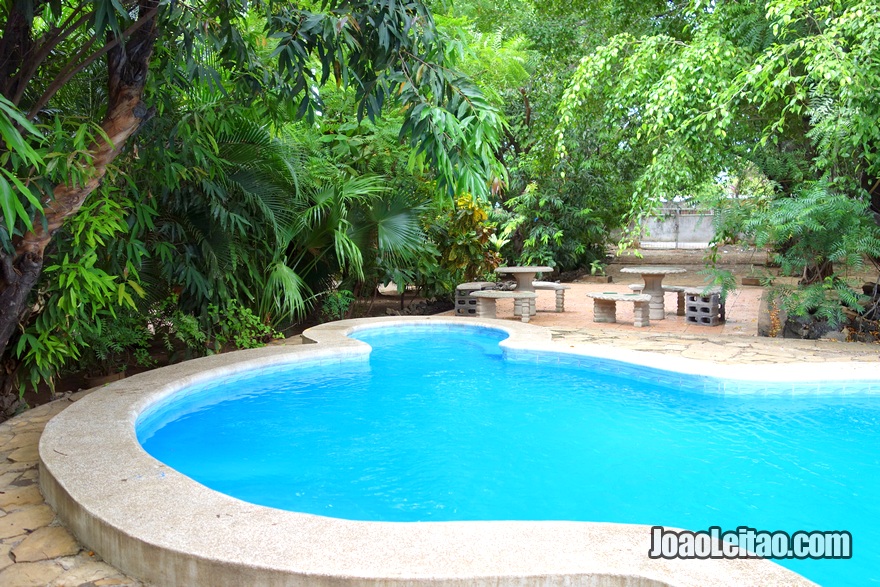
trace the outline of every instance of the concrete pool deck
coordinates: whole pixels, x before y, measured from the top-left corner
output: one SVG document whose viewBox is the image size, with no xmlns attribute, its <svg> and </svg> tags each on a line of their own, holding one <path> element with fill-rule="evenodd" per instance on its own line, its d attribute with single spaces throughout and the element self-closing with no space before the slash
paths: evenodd
<svg viewBox="0 0 880 587">
<path fill-rule="evenodd" d="M 45 505 L 37 487 L 38 441 L 47 421 L 56 414 L 60 413 L 90 392 L 81 392 L 70 397 L 39 407 L 0 425 L 0 585 L 143 585 L 139 581 L 126 576 L 77 543 L 59 523 L 51 509 Z M 745 336 L 721 336 L 712 332 L 713 328 L 702 327 L 696 333 L 635 332 L 622 328 L 579 328 L 569 320 L 555 326 L 548 325 L 553 339 L 569 348 L 595 344 L 638 351 L 648 349 L 683 358 L 707 358 L 720 365 L 789 363 L 793 361 L 814 363 L 855 361 L 877 363 L 880 372 L 878 345 L 846 343 L 768 340 Z M 572 311 L 553 318 L 571 318 Z M 683 575 L 681 585 L 689 584 Z M 542 312 L 537 317 L 553 316 Z M 299 341 L 288 341 L 289 346 Z"/>
</svg>

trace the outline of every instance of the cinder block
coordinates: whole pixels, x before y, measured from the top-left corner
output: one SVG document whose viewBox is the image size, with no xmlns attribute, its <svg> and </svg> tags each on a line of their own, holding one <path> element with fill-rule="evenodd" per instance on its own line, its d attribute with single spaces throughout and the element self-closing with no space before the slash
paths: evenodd
<svg viewBox="0 0 880 587">
<path fill-rule="evenodd" d="M 720 295 L 716 293 L 712 293 L 707 295 L 687 293 L 685 315 L 687 323 L 709 326 L 715 326 L 720 324 L 723 320 L 723 310 Z"/>
<path fill-rule="evenodd" d="M 455 316 L 477 316 L 477 300 L 474 298 L 469 298 L 466 293 L 465 297 L 459 297 L 457 294 L 455 301 Z"/>
<path fill-rule="evenodd" d="M 697 324 L 712 326 L 725 322 L 725 308 L 721 294 L 721 289 L 716 287 L 708 290 L 704 288 L 683 288 L 686 299 L 685 317 L 687 322 Z"/>
<path fill-rule="evenodd" d="M 720 294 L 712 293 L 708 295 L 692 294 L 686 294 L 687 302 L 690 303 L 720 303 Z"/>
<path fill-rule="evenodd" d="M 710 326 L 716 326 L 721 324 L 722 320 L 720 315 L 707 315 L 702 315 L 692 316 L 690 315 L 686 316 L 686 322 L 699 325 Z"/>
<path fill-rule="evenodd" d="M 688 303 L 686 307 L 686 313 L 698 313 L 703 314 L 708 313 L 712 314 L 720 312 L 721 303 Z"/>
</svg>

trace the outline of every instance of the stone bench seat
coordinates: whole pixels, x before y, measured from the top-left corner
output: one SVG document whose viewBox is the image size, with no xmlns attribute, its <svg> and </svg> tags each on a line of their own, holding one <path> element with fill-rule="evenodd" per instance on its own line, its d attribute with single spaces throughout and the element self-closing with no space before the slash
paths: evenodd
<svg viewBox="0 0 880 587">
<path fill-rule="evenodd" d="M 487 290 L 481 291 L 474 291 L 469 296 L 477 299 L 477 317 L 496 319 L 496 301 L 499 299 L 514 299 L 514 315 L 521 317 L 522 322 L 528 323 L 531 316 L 531 303 L 537 296 L 536 292 Z"/>
<path fill-rule="evenodd" d="M 570 286 L 554 282 L 540 281 L 533 281 L 532 285 L 535 290 L 548 290 L 555 291 L 556 311 L 558 313 L 564 312 L 564 306 L 565 290 L 570 289 Z"/>
<path fill-rule="evenodd" d="M 587 295 L 594 300 L 594 322 L 607 323 L 616 323 L 616 302 L 632 302 L 634 305 L 634 326 L 639 327 L 647 327 L 650 325 L 649 318 L 649 303 L 651 300 L 651 296 L 647 294 L 628 294 L 612 292 L 605 292 L 601 293 L 588 293 Z"/>
<path fill-rule="evenodd" d="M 496 289 L 499 284 L 495 282 L 482 281 L 480 282 L 471 282 L 459 284 L 456 288 L 456 290 L 470 292 L 474 291 L 489 290 Z"/>
<path fill-rule="evenodd" d="M 456 288 L 455 293 L 455 315 L 460 316 L 476 316 L 476 300 L 470 298 L 470 293 L 477 291 L 498 289 L 499 284 L 494 282 L 482 281 L 480 282 L 471 282 L 459 284 Z"/>
<path fill-rule="evenodd" d="M 685 290 L 689 288 L 683 286 L 666 285 L 662 286 L 664 293 L 677 293 L 677 304 L 676 315 L 681 316 L 685 315 L 686 302 L 685 301 Z M 642 292 L 644 288 L 644 284 L 631 284 L 627 287 L 634 292 L 638 293 Z"/>
</svg>

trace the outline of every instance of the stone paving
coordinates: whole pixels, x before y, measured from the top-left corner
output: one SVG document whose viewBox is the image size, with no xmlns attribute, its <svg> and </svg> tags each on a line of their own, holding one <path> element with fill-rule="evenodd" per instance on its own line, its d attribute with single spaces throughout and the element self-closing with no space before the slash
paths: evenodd
<svg viewBox="0 0 880 587">
<path fill-rule="evenodd" d="M 546 298 L 539 296 L 538 314 L 531 323 L 550 328 L 554 339 L 566 345 L 599 344 L 725 363 L 765 363 L 861 361 L 877 362 L 880 375 L 880 345 L 826 341 L 799 341 L 754 337 L 759 287 L 754 292 L 743 287 L 728 308 L 730 328 L 689 326 L 674 314 L 674 299 L 667 299 L 667 320 L 653 323 L 652 328 L 637 328 L 631 325 L 632 316 L 621 316 L 622 324 L 594 324 L 586 291 L 618 291 L 618 284 L 573 284 L 573 289 L 566 293 L 566 313 L 555 313 L 552 292 Z M 84 391 L 33 409 L 0 425 L 0 584 L 19 587 L 40 586 L 96 587 L 103 586 L 144 586 L 141 582 L 126 576 L 83 547 L 58 523 L 52 510 L 44 503 L 37 484 L 38 441 L 46 422 L 89 391 Z M 499 319 L 506 316 L 499 308 Z M 513 319 L 511 303 L 509 319 Z"/>
<path fill-rule="evenodd" d="M 661 320 L 650 319 L 647 327 L 635 327 L 634 304 L 618 302 L 616 311 L 617 323 L 594 322 L 594 300 L 587 294 L 631 294 L 627 284 L 638 282 L 625 277 L 624 283 L 571 283 L 565 295 L 565 313 L 556 313 L 555 292 L 539 291 L 536 301 L 537 315 L 532 317 L 530 324 L 551 328 L 559 328 L 638 333 L 640 335 L 662 333 L 691 334 L 703 337 L 716 337 L 730 335 L 756 337 L 760 302 L 764 290 L 759 287 L 741 287 L 729 293 L 726 303 L 726 321 L 717 326 L 705 326 L 687 322 L 686 317 L 676 315 L 677 303 L 677 293 L 671 292 L 665 295 L 665 318 Z M 496 316 L 501 319 L 514 319 L 512 301 L 499 299 L 496 305 Z M 695 286 L 701 284 L 701 279 L 688 278 L 684 276 L 670 276 L 663 285 Z"/>
<path fill-rule="evenodd" d="M 38 441 L 46 422 L 88 392 L 81 392 L 33 409 L 0 425 L 0 585 L 14 587 L 87 587 L 120 586 L 141 587 L 144 583 L 130 578 L 101 560 L 99 556 L 81 546 L 71 534 L 59 524 L 52 509 L 44 502 L 38 486 Z"/>
<path fill-rule="evenodd" d="M 608 345 L 631 350 L 645 351 L 725 364 L 773 364 L 799 362 L 849 362 L 853 361 L 877 363 L 877 373 L 880 378 L 880 345 L 864 343 L 852 343 L 829 340 L 814 341 L 733 336 L 707 335 L 660 332 L 641 334 L 622 329 L 609 329 L 605 330 L 576 328 L 552 327 L 551 332 L 554 340 L 573 346 L 580 344 Z"/>
</svg>

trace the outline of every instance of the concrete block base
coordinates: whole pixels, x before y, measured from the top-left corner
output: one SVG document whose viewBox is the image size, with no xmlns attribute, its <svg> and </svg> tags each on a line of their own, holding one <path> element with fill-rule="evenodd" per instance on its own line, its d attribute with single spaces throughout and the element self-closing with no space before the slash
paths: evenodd
<svg viewBox="0 0 880 587">
<path fill-rule="evenodd" d="M 594 302 L 594 322 L 605 323 L 616 323 L 616 302 L 613 300 L 606 300 L 596 299 Z"/>
</svg>

